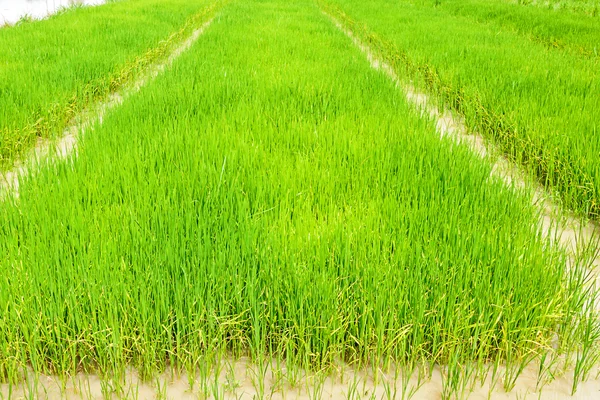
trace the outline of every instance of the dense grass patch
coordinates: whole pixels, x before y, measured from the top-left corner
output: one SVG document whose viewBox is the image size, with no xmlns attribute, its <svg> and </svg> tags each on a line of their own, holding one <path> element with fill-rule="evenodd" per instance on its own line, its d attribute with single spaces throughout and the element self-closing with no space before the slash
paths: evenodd
<svg viewBox="0 0 600 400">
<path fill-rule="evenodd" d="M 528 6 L 550 10 L 556 12 L 568 12 L 580 15 L 584 15 L 596 17 L 600 16 L 600 1 L 596 0 L 503 0 L 521 6 Z"/>
<path fill-rule="evenodd" d="M 560 195 L 566 207 L 595 218 L 600 216 L 600 138 L 598 134 L 600 115 L 600 80 L 597 57 L 573 56 L 569 51 L 559 51 L 544 44 L 529 40 L 518 32 L 496 29 L 494 25 L 484 25 L 462 16 L 449 15 L 443 8 L 435 8 L 406 1 L 392 1 L 362 2 L 351 0 L 335 0 L 332 12 L 354 28 L 363 39 L 375 47 L 380 55 L 396 68 L 399 75 L 428 90 L 438 97 L 443 104 L 464 115 L 468 126 L 496 142 L 509 158 L 524 166 L 546 186 Z"/>
<path fill-rule="evenodd" d="M 429 5 L 452 15 L 461 16 L 485 25 L 490 25 L 494 28 L 504 30 L 511 30 L 518 33 L 531 40 L 539 42 L 550 48 L 569 51 L 575 56 L 600 57 L 600 25 L 598 19 L 591 16 L 576 15 L 569 13 L 558 13 L 551 9 L 532 7 L 519 7 L 502 0 L 446 0 L 439 2 L 435 0 L 412 0 L 414 4 Z"/>
<path fill-rule="evenodd" d="M 35 143 L 38 137 L 52 137 L 60 133 L 73 116 L 91 102 L 106 95 L 120 86 L 147 64 L 164 55 L 177 40 L 199 24 L 204 16 L 203 10 L 210 2 L 202 0 L 125 0 L 91 8 L 75 8 L 44 20 L 25 23 L 0 29 L 0 168 L 5 168 Z"/>
</svg>

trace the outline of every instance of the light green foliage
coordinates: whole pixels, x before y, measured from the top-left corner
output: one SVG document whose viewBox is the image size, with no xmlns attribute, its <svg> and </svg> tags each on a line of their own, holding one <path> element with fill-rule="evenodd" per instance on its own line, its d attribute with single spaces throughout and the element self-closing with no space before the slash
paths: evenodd
<svg viewBox="0 0 600 400">
<path fill-rule="evenodd" d="M 375 2 L 336 0 L 342 11 L 338 11 L 376 47 L 381 56 L 393 64 L 400 76 L 434 93 L 442 103 L 463 115 L 470 128 L 495 141 L 508 157 L 524 166 L 549 188 L 559 193 L 566 207 L 595 218 L 600 216 L 600 113 L 600 76 L 599 59 L 596 55 L 578 54 L 532 40 L 514 29 L 493 23 L 483 24 L 462 15 L 450 15 L 444 7 L 436 8 L 407 1 L 382 0 Z M 587 28 L 597 37 L 600 26 L 588 23 Z M 563 37 L 570 44 L 569 34 Z M 590 43 L 587 48 L 598 45 Z"/>
<path fill-rule="evenodd" d="M 470 21 L 479 23 L 501 31 L 511 31 L 519 33 L 525 38 L 545 45 L 550 48 L 566 50 L 577 56 L 596 57 L 596 66 L 600 55 L 600 24 L 597 18 L 569 13 L 558 13 L 554 11 L 532 7 L 518 7 L 501 0 L 444 0 L 437 8 L 445 13 L 456 16 L 461 16 Z M 412 0 L 414 4 L 425 5 L 432 5 L 432 0 Z"/>
<path fill-rule="evenodd" d="M 503 0 L 523 6 L 533 6 L 554 11 L 565 11 L 577 14 L 593 16 L 596 17 L 600 15 L 600 2 L 597 0 Z"/>
<path fill-rule="evenodd" d="M 585 340 L 598 332 L 593 323 L 584 335 L 586 293 L 583 264 L 576 263 L 568 274 L 565 255 L 542 240 L 530 199 L 490 177 L 491 166 L 449 140 L 440 140 L 432 124 L 406 105 L 402 93 L 385 75 L 373 70 L 363 55 L 311 1 L 236 1 L 226 7 L 201 39 L 166 72 L 85 136 L 76 158 L 47 168 L 22 184 L 19 199 L 10 199 L 0 207 L 0 271 L 0 367 L 0 376 L 13 380 L 27 363 L 37 371 L 63 374 L 83 369 L 119 376 L 129 363 L 148 377 L 169 363 L 191 371 L 204 371 L 217 363 L 218 356 L 249 354 L 258 364 L 270 357 L 312 370 L 328 369 L 340 361 L 377 367 L 394 362 L 409 365 L 422 362 L 449 364 L 449 391 L 456 389 L 461 366 L 507 363 L 514 368 L 542 354 L 553 356 L 551 344 L 556 335 L 559 352 L 594 348 Z"/>
<path fill-rule="evenodd" d="M 58 14 L 45 20 L 20 23 L 16 26 L 0 29 L 0 167 L 10 166 L 12 162 L 35 143 L 36 137 L 52 137 L 62 132 L 67 122 L 93 100 L 103 97 L 119 86 L 141 67 L 163 55 L 175 37 L 169 37 L 174 32 L 191 28 L 185 22 L 200 11 L 209 3 L 203 0 L 126 0 L 91 8 L 78 7 Z"/>
</svg>

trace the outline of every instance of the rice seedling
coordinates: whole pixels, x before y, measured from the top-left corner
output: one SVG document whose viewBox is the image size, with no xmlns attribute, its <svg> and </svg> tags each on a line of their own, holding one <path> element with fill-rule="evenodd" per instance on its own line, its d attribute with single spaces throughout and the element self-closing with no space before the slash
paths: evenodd
<svg viewBox="0 0 600 400">
<path fill-rule="evenodd" d="M 225 6 L 208 31 L 167 72 L 140 90 L 83 138 L 76 157 L 47 165 L 21 183 L 19 198 L 8 197 L 0 206 L 0 355 L 0 378 L 13 387 L 27 371 L 66 377 L 83 371 L 100 375 L 106 397 L 129 393 L 123 381 L 129 367 L 135 368 L 143 380 L 156 382 L 160 396 L 167 397 L 165 383 L 156 376 L 168 369 L 187 371 L 191 386 L 198 375 L 201 394 L 223 397 L 226 389 L 217 380 L 226 370 L 222 360 L 250 357 L 256 391 L 265 397 L 275 389 L 264 384 L 273 367 L 277 383 L 284 379 L 277 365 L 285 365 L 294 381 L 304 370 L 315 383 L 308 391 L 315 399 L 322 395 L 326 376 L 345 363 L 358 370 L 372 370 L 375 382 L 396 365 L 418 375 L 418 385 L 437 365 L 445 368 L 445 394 L 467 392 L 484 367 L 506 365 L 503 383 L 508 389 L 527 361 L 578 351 L 582 379 L 596 354 L 595 294 L 588 280 L 586 259 L 570 263 L 566 254 L 542 236 L 529 192 L 507 187 L 491 175 L 491 165 L 449 139 L 440 139 L 433 122 L 417 115 L 387 76 L 371 69 L 367 60 L 311 0 L 237 0 Z M 376 396 L 359 378 L 348 382 L 348 396 Z M 406 373 L 402 396 L 415 392 Z"/>
<path fill-rule="evenodd" d="M 576 57 L 569 52 L 559 51 L 523 37 L 520 33 L 496 28 L 445 13 L 442 9 L 401 1 L 358 2 L 353 0 L 336 0 L 323 6 L 378 51 L 379 55 L 394 67 L 398 75 L 436 95 L 439 102 L 462 115 L 470 128 L 493 140 L 510 159 L 523 166 L 544 185 L 558 194 L 565 207 L 596 219 L 600 214 L 600 162 L 597 156 L 600 152 L 600 142 L 597 136 L 600 105 L 600 82 L 597 65 L 598 59 L 581 56 Z"/>
<path fill-rule="evenodd" d="M 60 134 L 72 117 L 92 102 L 109 94 L 129 79 L 143 67 L 161 57 L 186 34 L 199 25 L 206 16 L 207 1 L 157 0 L 132 0 L 113 3 L 97 8 L 77 8 L 68 10 L 47 20 L 22 23 L 0 30 L 0 169 L 9 166 L 26 150 L 33 146 L 39 137 L 50 138 Z"/>
</svg>

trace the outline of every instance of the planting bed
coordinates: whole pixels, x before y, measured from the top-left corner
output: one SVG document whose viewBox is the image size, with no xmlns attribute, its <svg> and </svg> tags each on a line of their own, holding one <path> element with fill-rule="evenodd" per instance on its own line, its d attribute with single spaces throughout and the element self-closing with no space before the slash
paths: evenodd
<svg viewBox="0 0 600 400">
<path fill-rule="evenodd" d="M 207 1 L 161 0 L 131 0 L 116 2 L 93 8 L 75 8 L 45 20 L 23 23 L 16 26 L 0 29 L 0 169 L 8 168 L 42 137 L 54 137 L 61 133 L 67 123 L 79 112 L 93 101 L 106 96 L 126 82 L 140 69 L 164 55 L 181 37 L 195 28 L 202 22 Z"/>
<path fill-rule="evenodd" d="M 571 51 L 549 47 L 546 43 L 534 41 L 511 29 L 497 28 L 495 24 L 483 24 L 460 15 L 449 15 L 445 9 L 403 1 L 362 2 L 351 0 L 325 1 L 324 6 L 376 48 L 379 54 L 395 68 L 400 76 L 436 95 L 441 103 L 465 117 L 468 126 L 498 144 L 507 156 L 524 167 L 549 189 L 557 193 L 566 207 L 584 215 L 597 219 L 600 211 L 600 142 L 598 133 L 600 116 L 600 79 L 597 56 L 575 55 Z M 587 25 L 597 35 L 599 26 Z"/>
</svg>

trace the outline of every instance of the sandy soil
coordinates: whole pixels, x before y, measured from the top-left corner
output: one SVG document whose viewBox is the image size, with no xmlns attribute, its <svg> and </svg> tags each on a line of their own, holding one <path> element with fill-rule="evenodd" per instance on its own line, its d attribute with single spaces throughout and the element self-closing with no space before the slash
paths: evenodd
<svg viewBox="0 0 600 400">
<path fill-rule="evenodd" d="M 56 377 L 42 376 L 35 385 L 33 373 L 29 378 L 29 383 L 12 388 L 12 398 L 17 399 L 29 397 L 55 399 L 63 398 L 76 399 L 126 398 L 131 399 L 203 399 L 208 398 L 243 399 L 265 398 L 274 399 L 374 399 L 402 398 L 403 394 L 417 400 L 429 400 L 442 399 L 444 375 L 437 366 L 431 373 L 431 378 L 424 377 L 419 380 L 416 373 L 405 383 L 400 375 L 380 372 L 376 382 L 373 376 L 347 367 L 336 375 L 327 377 L 308 374 L 301 370 L 290 372 L 283 366 L 277 367 L 275 363 L 258 368 L 246 359 L 236 361 L 227 360 L 218 373 L 211 373 L 205 380 L 196 375 L 191 381 L 187 375 L 170 371 L 158 376 L 150 382 L 142 382 L 134 370 L 127 370 L 125 381 L 120 385 L 102 381 L 98 376 L 81 374 L 62 381 Z M 514 388 L 509 392 L 504 391 L 502 381 L 504 369 L 499 369 L 494 383 L 489 373 L 482 383 L 478 380 L 450 398 L 489 399 L 569 399 L 585 400 L 600 399 L 600 379 L 596 378 L 580 384 L 577 392 L 571 397 L 572 379 L 568 376 L 557 376 L 551 381 L 543 381 L 538 385 L 537 367 L 529 366 L 519 377 Z M 0 397 L 9 395 L 9 387 L 3 384 L 0 388 Z"/>
</svg>

